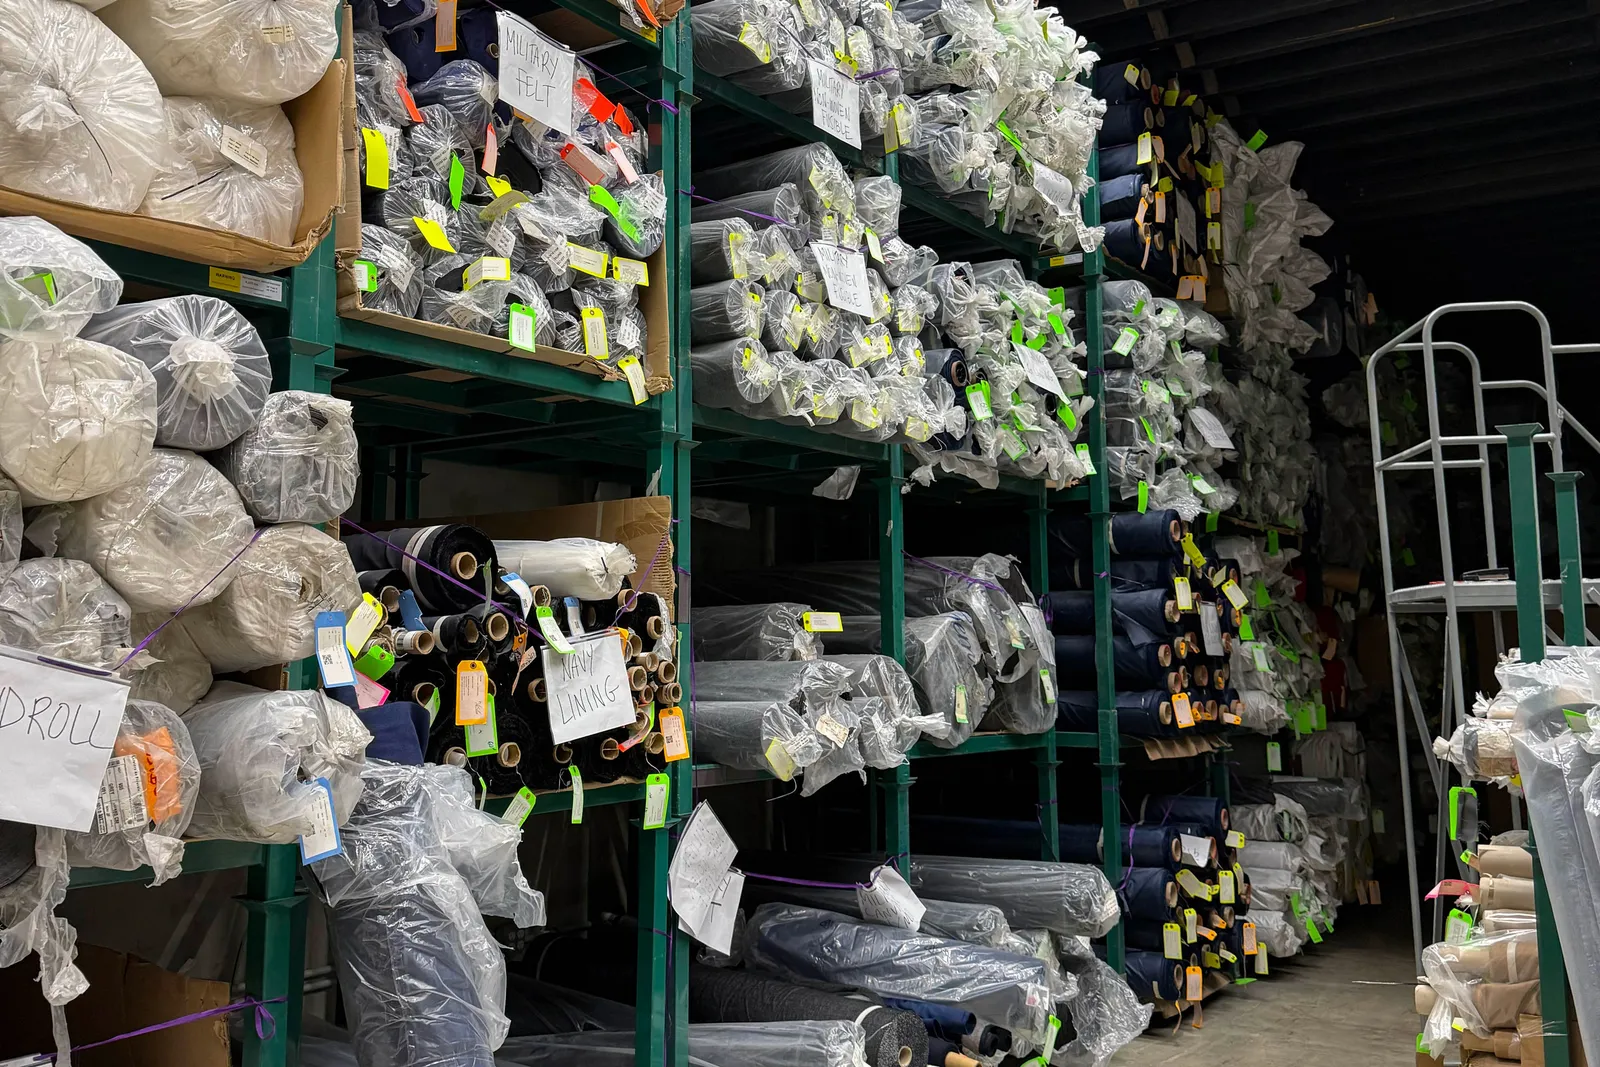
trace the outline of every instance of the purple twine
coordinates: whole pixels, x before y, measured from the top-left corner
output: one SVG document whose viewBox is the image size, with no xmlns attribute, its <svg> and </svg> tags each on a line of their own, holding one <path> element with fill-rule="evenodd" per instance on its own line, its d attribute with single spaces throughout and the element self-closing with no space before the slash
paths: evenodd
<svg viewBox="0 0 1600 1067">
<path fill-rule="evenodd" d="M 891 67 L 885 67 L 877 70 L 856 76 L 857 82 L 880 77 L 896 72 L 899 68 Z"/>
<path fill-rule="evenodd" d="M 980 578 L 947 568 L 928 560 L 903 552 L 905 558 L 920 565 L 989 589 L 1004 594 L 1006 592 L 1001 586 Z"/>
<path fill-rule="evenodd" d="M 260 538 L 267 528 L 263 526 L 257 528 L 246 545 L 236 552 L 232 558 L 203 585 L 178 609 L 166 620 L 156 627 L 137 644 L 112 670 L 116 670 L 126 665 L 141 651 L 168 625 L 191 606 L 200 595 L 219 577 L 235 564 L 243 554 L 247 550 Z"/>
<path fill-rule="evenodd" d="M 287 996 L 279 996 L 265 1000 L 250 998 L 219 1007 L 187 1015 L 124 1033 L 96 1042 L 73 1046 L 70 1051 L 75 1053 L 107 1045 L 128 1039 L 221 1015 L 229 1014 L 249 1008 L 254 1008 L 254 1024 L 257 1037 L 269 1041 L 276 1033 L 276 1019 L 264 1005 L 286 1002 Z M 40 1055 L 33 1063 L 53 1062 L 57 1057 L 51 1053 Z"/>
<path fill-rule="evenodd" d="M 675 518 L 670 518 L 668 527 L 663 536 L 649 564 L 642 573 L 647 581 L 662 553 L 668 546 L 670 539 L 672 528 L 679 520 Z M 625 605 L 618 610 L 612 621 L 614 627 L 624 613 L 633 609 L 642 593 L 642 589 L 635 589 Z"/>
<path fill-rule="evenodd" d="M 789 228 L 794 228 L 797 223 L 761 213 L 740 208 L 725 201 L 711 198 L 697 194 L 690 190 L 680 190 L 681 194 L 702 202 L 723 205 L 743 214 Z"/>
<path fill-rule="evenodd" d="M 460 588 L 477 595 L 482 591 L 468 585 L 442 570 L 435 567 L 377 534 L 365 529 L 353 521 L 346 518 L 340 518 L 341 525 L 347 525 L 359 532 L 380 542 L 400 553 L 404 557 Z M 487 597 L 486 602 L 506 612 L 519 621 L 523 620 L 522 608 L 513 608 Z"/>
<path fill-rule="evenodd" d="M 816 888 L 846 890 L 870 888 L 874 885 L 880 872 L 888 868 L 900 858 L 907 857 L 909 853 L 902 852 L 888 857 L 874 872 L 870 879 L 863 883 L 841 883 L 794 878 L 748 872 L 743 872 L 745 878 Z"/>
</svg>

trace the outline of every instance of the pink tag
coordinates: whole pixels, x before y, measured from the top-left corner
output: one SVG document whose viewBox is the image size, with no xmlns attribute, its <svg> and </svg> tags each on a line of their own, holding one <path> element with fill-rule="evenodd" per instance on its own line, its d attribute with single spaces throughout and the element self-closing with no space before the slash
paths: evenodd
<svg viewBox="0 0 1600 1067">
<path fill-rule="evenodd" d="M 359 709 L 364 709 L 377 706 L 387 702 L 391 691 L 357 671 L 355 675 L 355 687 L 358 705 Z"/>
<path fill-rule="evenodd" d="M 1471 893 L 1474 887 L 1470 883 L 1457 879 L 1447 879 L 1442 881 L 1427 894 L 1425 899 L 1434 899 L 1440 896 L 1459 896 Z"/>
<path fill-rule="evenodd" d="M 638 176 L 619 144 L 613 140 L 607 143 L 606 150 L 616 161 L 620 170 L 629 185 L 638 181 Z"/>
<path fill-rule="evenodd" d="M 496 174 L 498 158 L 498 144 L 497 135 L 492 119 L 487 125 L 486 134 L 486 143 L 482 159 L 482 172 L 492 175 Z"/>
</svg>

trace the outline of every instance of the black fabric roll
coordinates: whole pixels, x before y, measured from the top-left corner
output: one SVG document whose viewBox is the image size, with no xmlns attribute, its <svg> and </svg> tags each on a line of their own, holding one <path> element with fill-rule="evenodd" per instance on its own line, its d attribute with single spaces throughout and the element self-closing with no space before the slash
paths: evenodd
<svg viewBox="0 0 1600 1067">
<path fill-rule="evenodd" d="M 900 1067 L 902 1048 L 910 1048 L 912 1065 L 928 1063 L 928 1032 L 921 1018 L 910 1012 L 881 1007 L 868 1010 L 862 1001 L 840 997 L 777 979 L 744 971 L 691 965 L 689 980 L 689 1010 L 691 1022 L 723 1023 L 842 1019 L 857 1020 L 866 1032 L 866 1055 L 870 1067 Z"/>
<path fill-rule="evenodd" d="M 353 534 L 343 538 L 356 570 L 398 569 L 405 575 L 424 612 L 442 615 L 465 611 L 484 600 L 479 569 L 486 563 L 494 574 L 497 563 L 492 541 L 476 528 L 461 523 L 435 526 L 381 531 L 375 535 Z M 475 564 L 472 575 L 464 578 L 457 574 L 452 563 L 460 553 L 470 553 Z M 450 575 L 463 584 L 458 585 L 410 559 L 407 554 L 418 557 L 431 567 Z"/>
<path fill-rule="evenodd" d="M 1003 859 L 1039 859 L 1044 841 L 1039 823 L 1019 820 L 996 820 L 956 816 L 912 815 L 910 829 L 920 847 L 932 853 L 947 855 L 966 855 Z"/>
<path fill-rule="evenodd" d="M 1171 666 L 1172 648 L 1170 642 L 1150 642 L 1139 644 L 1124 636 L 1113 637 L 1115 686 L 1127 690 L 1145 689 L 1169 690 L 1169 676 L 1174 673 Z M 1055 638 L 1056 656 L 1056 681 L 1060 687 L 1096 687 L 1095 638 L 1088 635 L 1060 635 Z M 1164 649 L 1170 665 L 1161 664 Z"/>
<path fill-rule="evenodd" d="M 397 569 L 377 569 L 357 572 L 358 583 L 363 593 L 369 593 L 382 600 L 382 590 L 390 588 L 400 591 L 408 589 L 409 584 L 402 572 Z"/>
<path fill-rule="evenodd" d="M 1160 954 L 1164 949 L 1164 924 L 1178 921 L 1175 915 L 1169 913 L 1164 919 L 1150 918 L 1132 918 L 1125 920 L 1123 926 L 1125 943 L 1129 949 L 1151 951 Z"/>
<path fill-rule="evenodd" d="M 1173 587 L 1173 579 L 1184 572 L 1184 564 L 1181 558 L 1165 557 L 1158 559 L 1128 559 L 1114 556 L 1110 563 L 1111 588 L 1122 591 L 1159 588 L 1170 591 Z M 1093 588 L 1094 572 L 1091 559 L 1084 557 L 1063 557 L 1059 554 L 1051 560 L 1051 585 L 1061 589 L 1089 590 Z M 1196 593 L 1204 591 L 1192 588 Z"/>
<path fill-rule="evenodd" d="M 422 620 L 425 628 L 434 634 L 437 648 L 450 663 L 483 658 L 489 648 L 489 641 L 479 620 L 469 613 L 450 615 L 424 616 Z"/>
<path fill-rule="evenodd" d="M 1183 555 L 1180 540 L 1173 537 L 1173 531 L 1183 532 L 1180 514 L 1174 509 L 1151 509 L 1145 513 L 1129 512 L 1112 515 L 1110 538 L 1111 555 L 1141 559 L 1179 558 Z M 1090 520 L 1080 516 L 1064 516 L 1051 520 L 1050 529 L 1052 542 L 1064 549 L 1069 557 L 1091 558 Z"/>
<path fill-rule="evenodd" d="M 1136 950 L 1126 953 L 1126 971 L 1129 984 L 1142 999 L 1157 999 L 1171 1001 L 1182 999 L 1183 987 L 1183 962 L 1165 959 L 1160 952 Z"/>
<path fill-rule="evenodd" d="M 439 707 L 444 708 L 447 699 L 453 708 L 454 692 L 453 682 L 447 683 L 449 668 L 442 656 L 436 653 L 425 656 L 409 655 L 398 657 L 394 671 L 383 680 L 390 687 L 393 699 L 412 701 L 427 705 L 426 692 L 419 693 L 419 686 L 432 685 L 438 695 Z"/>
<path fill-rule="evenodd" d="M 1167 591 L 1159 589 L 1112 592 L 1113 629 L 1141 643 L 1154 638 L 1176 636 L 1184 631 L 1183 623 L 1167 618 L 1167 605 L 1176 603 Z M 1047 605 L 1053 634 L 1068 635 L 1094 634 L 1094 595 L 1092 591 L 1076 590 L 1064 592 L 1052 592 L 1047 595 Z"/>
<path fill-rule="evenodd" d="M 1148 795 L 1141 805 L 1141 823 L 1161 825 L 1195 824 L 1206 828 L 1205 836 L 1223 838 L 1229 827 L 1228 808 L 1220 798 L 1194 795 Z"/>
<path fill-rule="evenodd" d="M 1177 888 L 1171 871 L 1164 868 L 1149 868 L 1133 867 L 1126 870 L 1116 892 L 1124 916 L 1165 921 L 1172 913 L 1174 896 Z"/>
<path fill-rule="evenodd" d="M 1118 104 L 1142 101 L 1147 103 L 1153 101 L 1151 74 L 1135 64 L 1108 62 L 1096 68 L 1093 74 L 1093 95 L 1111 104 Z M 1133 68 L 1134 74 L 1131 82 L 1127 75 L 1129 66 Z"/>
<path fill-rule="evenodd" d="M 1181 864 L 1181 853 L 1177 846 L 1178 832 L 1174 827 L 1122 827 L 1120 841 L 1123 861 L 1138 867 L 1177 869 Z M 1104 855 L 1101 845 L 1102 827 L 1098 824 L 1065 824 L 1059 827 L 1061 861 L 1099 865 Z"/>
<path fill-rule="evenodd" d="M 1160 737 L 1176 735 L 1178 728 L 1174 722 L 1162 722 L 1161 704 L 1168 703 L 1169 718 L 1171 694 L 1164 691 L 1143 691 L 1121 692 L 1115 693 L 1119 732 L 1141 737 Z M 1095 691 L 1077 690 L 1062 690 L 1057 697 L 1058 728 L 1075 731 L 1091 731 L 1098 728 L 1098 695 Z"/>
<path fill-rule="evenodd" d="M 1101 152 L 1112 146 L 1135 143 L 1140 135 L 1154 128 L 1156 111 L 1149 103 L 1140 100 L 1107 106 L 1100 133 Z"/>
</svg>

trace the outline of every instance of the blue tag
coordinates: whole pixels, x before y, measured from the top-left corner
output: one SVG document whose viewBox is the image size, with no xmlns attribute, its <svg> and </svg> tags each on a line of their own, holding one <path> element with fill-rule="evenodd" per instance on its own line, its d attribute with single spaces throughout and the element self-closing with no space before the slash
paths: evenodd
<svg viewBox="0 0 1600 1067">
<path fill-rule="evenodd" d="M 345 613 L 336 611 L 319 613 L 315 620 L 315 653 L 323 687 L 329 689 L 355 686 L 354 668 L 345 641 Z"/>
<path fill-rule="evenodd" d="M 406 630 L 415 631 L 428 629 L 424 626 L 418 603 L 412 590 L 403 590 L 400 594 L 400 612 L 403 626 Z"/>
</svg>

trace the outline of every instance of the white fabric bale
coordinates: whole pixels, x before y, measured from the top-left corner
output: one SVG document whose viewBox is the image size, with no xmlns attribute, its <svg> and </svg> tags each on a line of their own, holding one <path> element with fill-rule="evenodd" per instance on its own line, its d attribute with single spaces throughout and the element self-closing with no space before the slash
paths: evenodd
<svg viewBox="0 0 1600 1067">
<path fill-rule="evenodd" d="M 217 464 L 237 488 L 251 514 L 261 522 L 324 523 L 343 513 L 353 503 L 359 472 L 357 439 L 353 424 L 352 405 L 347 401 L 309 391 L 289 390 L 269 395 L 256 425 L 216 457 Z"/>
<path fill-rule="evenodd" d="M 174 155 L 173 165 L 155 176 L 140 210 L 142 214 L 237 233 L 280 246 L 292 246 L 303 205 L 303 178 L 295 153 L 294 128 L 280 107 L 171 96 L 164 101 Z"/>
<path fill-rule="evenodd" d="M 0 342 L 0 465 L 33 503 L 80 500 L 108 492 L 136 477 L 151 454 L 157 422 L 157 393 L 155 379 L 143 363 L 112 347 L 74 337 L 52 339 L 14 339 Z"/>
<path fill-rule="evenodd" d="M 0 336 L 43 335 L 53 337 L 78 334 L 93 314 L 115 307 L 123 291 L 123 280 L 87 245 L 43 219 L 33 216 L 0 218 Z"/>
<path fill-rule="evenodd" d="M 191 603 L 200 605 L 218 596 L 235 576 L 229 562 L 250 542 L 254 528 L 235 491 L 220 472 L 198 456 L 183 450 L 155 449 L 136 478 L 113 491 L 76 504 L 61 526 L 60 547 L 61 554 L 90 562 L 137 610 L 173 612 Z"/>
<path fill-rule="evenodd" d="M 337 0 L 119 0 L 102 10 L 99 17 L 143 60 L 164 95 L 227 99 L 250 104 L 281 104 L 310 90 L 326 71 L 338 48 Z"/>
<path fill-rule="evenodd" d="M 0 583 L 0 643 L 91 667 L 108 668 L 115 666 L 130 647 L 130 622 L 132 613 L 125 601 L 86 563 L 77 559 L 44 558 L 22 561 Z"/>
<path fill-rule="evenodd" d="M 272 386 L 269 355 L 255 327 L 228 302 L 211 296 L 187 294 L 140 303 L 126 304 L 94 317 L 84 329 L 85 338 L 116 347 L 142 361 L 155 376 L 158 398 L 156 445 L 205 452 L 226 446 L 255 424 Z"/>
<path fill-rule="evenodd" d="M 130 635 L 134 646 L 154 634 L 145 648 L 149 658 L 131 674 L 131 698 L 157 702 L 182 715 L 205 695 L 212 685 L 213 675 L 209 662 L 184 629 L 175 625 L 161 626 L 173 617 L 164 611 L 133 616 Z"/>
<path fill-rule="evenodd" d="M 153 77 L 133 51 L 84 7 L 62 0 L 0 0 L 0 185 L 68 203 L 131 213 L 143 200 L 152 177 L 169 152 L 161 94 Z"/>
<path fill-rule="evenodd" d="M 353 565 L 344 546 L 313 526 L 293 523 L 268 527 L 241 557 L 235 577 L 215 600 L 181 615 L 173 625 L 181 627 L 219 673 L 251 670 L 308 657 L 315 652 L 315 618 L 319 612 L 343 611 L 348 616 L 362 600 Z"/>
</svg>

